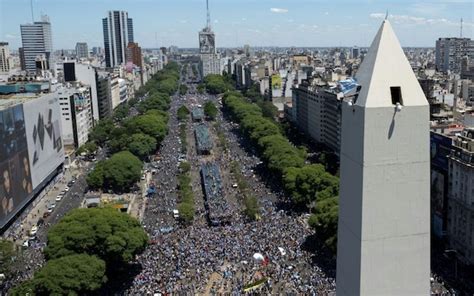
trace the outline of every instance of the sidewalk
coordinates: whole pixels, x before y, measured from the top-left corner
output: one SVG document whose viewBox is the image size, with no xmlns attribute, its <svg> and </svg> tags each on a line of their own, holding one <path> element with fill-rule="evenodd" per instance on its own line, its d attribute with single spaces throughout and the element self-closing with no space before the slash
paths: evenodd
<svg viewBox="0 0 474 296">
<path fill-rule="evenodd" d="M 152 174 L 151 172 L 147 172 L 145 176 L 145 180 L 141 180 L 140 183 L 141 191 L 141 195 L 137 194 L 134 194 L 134 196 L 130 202 L 130 205 L 128 213 L 133 217 L 137 218 L 140 222 L 143 218 L 143 217 L 147 200 L 147 190 L 150 183 L 152 179 Z"/>
<path fill-rule="evenodd" d="M 19 247 L 27 239 L 32 226 L 36 225 L 39 219 L 43 217 L 43 215 L 47 210 L 49 205 L 56 202 L 55 200 L 58 194 L 65 188 L 67 183 L 73 178 L 71 177 L 81 173 L 81 169 L 76 167 L 75 165 L 72 165 L 62 173 L 58 174 L 38 195 L 26 209 L 24 210 L 22 215 L 18 218 L 16 222 L 10 226 L 10 229 L 5 232 L 4 236 L 13 240 Z"/>
</svg>

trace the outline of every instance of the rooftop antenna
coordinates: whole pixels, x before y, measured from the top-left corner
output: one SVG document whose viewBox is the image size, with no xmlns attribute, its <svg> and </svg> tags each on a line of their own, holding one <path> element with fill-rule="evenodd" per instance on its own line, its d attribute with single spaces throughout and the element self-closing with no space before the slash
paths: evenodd
<svg viewBox="0 0 474 296">
<path fill-rule="evenodd" d="M 209 8 L 208 1 L 209 0 L 206 0 L 207 16 L 207 27 L 210 31 L 211 27 L 210 14 Z"/>
<path fill-rule="evenodd" d="M 34 17 L 33 4 L 33 0 L 30 0 L 30 5 L 31 11 L 32 21 L 34 24 Z"/>
<path fill-rule="evenodd" d="M 464 37 L 463 36 L 463 18 L 461 18 L 460 23 L 460 38 Z"/>
<path fill-rule="evenodd" d="M 389 15 L 388 10 L 388 8 L 386 11 L 385 20 L 387 20 Z"/>
</svg>

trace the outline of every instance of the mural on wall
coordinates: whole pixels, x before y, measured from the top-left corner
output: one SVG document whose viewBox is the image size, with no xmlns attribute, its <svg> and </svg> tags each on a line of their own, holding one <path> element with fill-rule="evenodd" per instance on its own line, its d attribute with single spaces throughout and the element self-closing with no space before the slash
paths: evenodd
<svg viewBox="0 0 474 296">
<path fill-rule="evenodd" d="M 33 190 L 31 176 L 30 164 L 28 154 L 23 105 L 16 105 L 16 106 L 0 111 L 0 210 L 0 226 L 2 226 L 15 214 L 15 210 L 19 207 Z"/>
</svg>

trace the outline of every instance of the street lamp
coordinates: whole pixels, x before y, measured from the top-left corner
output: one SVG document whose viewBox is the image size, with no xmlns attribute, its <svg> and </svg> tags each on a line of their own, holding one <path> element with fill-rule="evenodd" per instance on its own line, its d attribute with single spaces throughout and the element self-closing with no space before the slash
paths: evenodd
<svg viewBox="0 0 474 296">
<path fill-rule="evenodd" d="M 449 250 L 445 250 L 444 253 L 446 256 L 447 258 L 447 254 L 451 253 L 454 254 L 455 264 L 455 279 L 457 282 L 458 276 L 458 265 L 457 261 L 458 251 L 454 249 L 447 249 Z"/>
</svg>

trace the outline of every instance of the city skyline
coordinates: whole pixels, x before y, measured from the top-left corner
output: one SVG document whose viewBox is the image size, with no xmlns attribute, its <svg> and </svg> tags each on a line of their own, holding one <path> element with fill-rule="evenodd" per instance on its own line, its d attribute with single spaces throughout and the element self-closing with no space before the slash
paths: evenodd
<svg viewBox="0 0 474 296">
<path fill-rule="evenodd" d="M 215 0 L 210 2 L 212 28 L 216 35 L 216 47 L 240 47 L 244 44 L 255 46 L 295 46 L 300 47 L 357 46 L 365 47 L 370 45 L 370 36 L 376 33 L 378 25 L 388 12 L 388 18 L 397 32 L 402 46 L 407 47 L 434 47 L 437 37 L 460 37 L 460 18 L 463 17 L 463 36 L 472 38 L 474 32 L 473 13 L 474 6 L 470 1 L 458 0 L 432 1 L 428 3 L 420 1 L 404 1 L 393 3 L 386 1 L 339 1 L 328 4 L 320 0 L 276 1 L 229 1 Z M 198 48 L 197 32 L 206 25 L 206 8 L 205 1 L 197 0 L 171 2 L 167 1 L 157 2 L 146 0 L 134 1 L 133 5 L 128 1 L 100 1 L 83 0 L 65 5 L 57 0 L 35 0 L 33 4 L 35 20 L 39 20 L 41 14 L 47 14 L 52 22 L 53 49 L 74 49 L 76 42 L 87 42 L 90 48 L 97 46 L 103 47 L 102 19 L 108 10 L 126 10 L 134 20 L 136 40 L 144 48 L 152 48 L 174 45 L 187 48 Z M 5 0 L 0 3 L 2 14 L 2 26 L 0 26 L 0 40 L 9 42 L 11 49 L 15 50 L 21 46 L 19 24 L 31 23 L 30 1 L 25 0 L 17 1 Z M 78 17 L 79 26 L 71 21 L 71 14 L 79 16 L 87 14 L 87 19 Z M 88 9 L 94 4 L 94 10 Z"/>
</svg>

